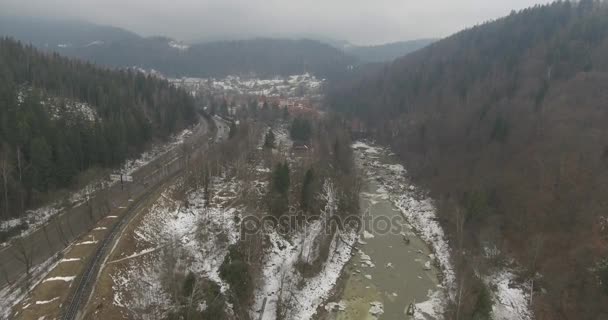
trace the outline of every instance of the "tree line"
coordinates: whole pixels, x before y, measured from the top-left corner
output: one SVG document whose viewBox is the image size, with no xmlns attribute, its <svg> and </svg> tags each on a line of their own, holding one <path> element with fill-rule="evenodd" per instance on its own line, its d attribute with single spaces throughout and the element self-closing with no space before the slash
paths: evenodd
<svg viewBox="0 0 608 320">
<path fill-rule="evenodd" d="M 187 93 L 172 86 L 166 81 L 132 71 L 103 69 L 91 64 L 40 51 L 9 38 L 2 38 L 0 42 L 0 167 L 2 198 L 2 213 L 4 218 L 19 216 L 27 209 L 37 204 L 47 192 L 71 186 L 79 174 L 92 167 L 110 168 L 119 166 L 127 159 L 142 152 L 151 141 L 167 138 L 170 134 L 192 123 L 196 118 L 194 102 Z M 56 114 L 56 110 L 66 109 L 76 102 L 86 104 L 95 112 L 95 119 L 73 112 Z"/>
</svg>

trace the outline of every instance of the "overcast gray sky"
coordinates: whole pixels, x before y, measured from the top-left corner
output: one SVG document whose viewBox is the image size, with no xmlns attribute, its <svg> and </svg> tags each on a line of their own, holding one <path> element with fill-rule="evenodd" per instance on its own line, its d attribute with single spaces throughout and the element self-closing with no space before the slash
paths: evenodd
<svg viewBox="0 0 608 320">
<path fill-rule="evenodd" d="M 62 17 L 80 19 L 100 24 L 119 26 L 144 35 L 164 35 L 183 40 L 229 37 L 236 38 L 255 36 L 323 36 L 335 39 L 343 39 L 358 44 L 374 44 L 428 37 L 443 37 L 469 26 L 506 15 L 513 9 L 521 9 L 539 3 L 546 3 L 550 0 L 314 0 L 104 0 L 0 0 L 0 11 L 6 14 Z"/>
</svg>

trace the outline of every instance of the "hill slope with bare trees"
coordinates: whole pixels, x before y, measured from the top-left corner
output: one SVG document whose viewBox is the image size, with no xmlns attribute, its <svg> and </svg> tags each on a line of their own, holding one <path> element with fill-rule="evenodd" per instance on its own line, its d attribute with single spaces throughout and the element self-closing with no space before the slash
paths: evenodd
<svg viewBox="0 0 608 320">
<path fill-rule="evenodd" d="M 392 146 L 407 165 L 410 174 L 429 189 L 437 200 L 443 226 L 451 233 L 451 246 L 461 255 L 455 255 L 458 272 L 469 298 L 461 314 L 472 314 L 484 291 L 475 275 L 490 266 L 514 259 L 522 282 L 534 283 L 533 308 L 537 319 L 599 319 L 608 316 L 608 231 L 606 227 L 608 203 L 608 45 L 608 3 L 585 1 L 574 3 L 561 1 L 516 12 L 504 18 L 465 30 L 402 58 L 369 75 L 350 88 L 337 90 L 328 97 L 328 104 L 356 119 L 361 119 L 373 137 Z M 500 252 L 499 259 L 487 260 L 487 249 L 495 246 Z"/>
</svg>

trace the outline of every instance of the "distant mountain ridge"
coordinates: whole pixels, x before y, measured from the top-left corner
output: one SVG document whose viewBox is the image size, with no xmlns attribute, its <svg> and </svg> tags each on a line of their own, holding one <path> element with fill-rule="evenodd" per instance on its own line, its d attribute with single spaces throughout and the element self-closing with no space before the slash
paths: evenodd
<svg viewBox="0 0 608 320">
<path fill-rule="evenodd" d="M 55 48 L 60 45 L 77 46 L 85 46 L 97 41 L 107 42 L 118 41 L 126 41 L 138 39 L 140 36 L 127 30 L 115 27 L 98 25 L 82 21 L 74 20 L 57 20 L 46 18 L 31 18 L 8 16 L 0 16 L 0 35 L 13 37 L 21 41 L 29 43 L 42 48 Z"/>
<path fill-rule="evenodd" d="M 258 76 L 288 75 L 309 72 L 321 77 L 329 78 L 345 72 L 352 65 L 357 63 L 357 59 L 330 45 L 313 40 L 303 39 L 296 40 L 260 38 L 234 41 L 216 41 L 190 45 L 165 37 L 142 37 L 134 33 L 118 28 L 102 26 L 76 21 L 67 21 L 41 20 L 25 18 L 2 18 L 0 20 L 0 35 L 11 36 L 21 41 L 28 42 L 45 50 L 51 50 L 67 56 L 79 58 L 110 67 L 128 67 L 135 66 L 147 69 L 155 69 L 169 76 L 221 77 L 232 74 L 254 74 Z"/>
<path fill-rule="evenodd" d="M 323 37 L 315 37 L 291 39 L 265 38 L 253 38 L 241 40 L 206 41 L 198 43 L 187 43 L 161 36 L 145 37 L 124 29 L 74 20 L 57 20 L 45 18 L 13 17 L 0 17 L 0 35 L 9 36 L 42 49 L 112 67 L 139 67 L 145 69 L 155 69 L 168 76 L 221 77 L 232 74 L 266 76 L 298 74 L 309 72 L 324 78 L 346 78 L 353 66 L 369 63 L 387 62 L 421 48 L 434 41 L 429 39 L 406 41 L 374 46 L 357 46 L 342 40 L 333 40 Z"/>
<path fill-rule="evenodd" d="M 352 55 L 365 62 L 389 62 L 405 55 L 423 48 L 436 41 L 438 39 L 418 39 L 414 40 L 402 41 L 379 45 L 361 46 L 354 45 L 344 46 L 344 51 Z"/>
<path fill-rule="evenodd" d="M 379 63 L 388 62 L 423 48 L 434 42 L 440 40 L 433 38 L 424 38 L 409 40 L 391 42 L 371 45 L 362 45 L 354 44 L 346 40 L 337 39 L 315 34 L 303 34 L 291 38 L 296 39 L 312 39 L 324 43 L 341 50 L 348 54 L 357 58 L 361 64 L 368 63 Z"/>
</svg>

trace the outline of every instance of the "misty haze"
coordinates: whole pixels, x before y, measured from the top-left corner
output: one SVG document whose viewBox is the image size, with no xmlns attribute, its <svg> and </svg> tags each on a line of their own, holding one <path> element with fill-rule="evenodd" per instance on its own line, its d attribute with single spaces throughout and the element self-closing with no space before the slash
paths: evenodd
<svg viewBox="0 0 608 320">
<path fill-rule="evenodd" d="M 184 320 L 207 319 L 277 320 L 367 320 L 372 319 L 461 320 L 608 319 L 608 4 L 607 0 L 547 1 L 538 0 L 378 1 L 110 0 L 4 0 L 0 5 L 0 319 L 65 320 L 98 319 Z"/>
</svg>

